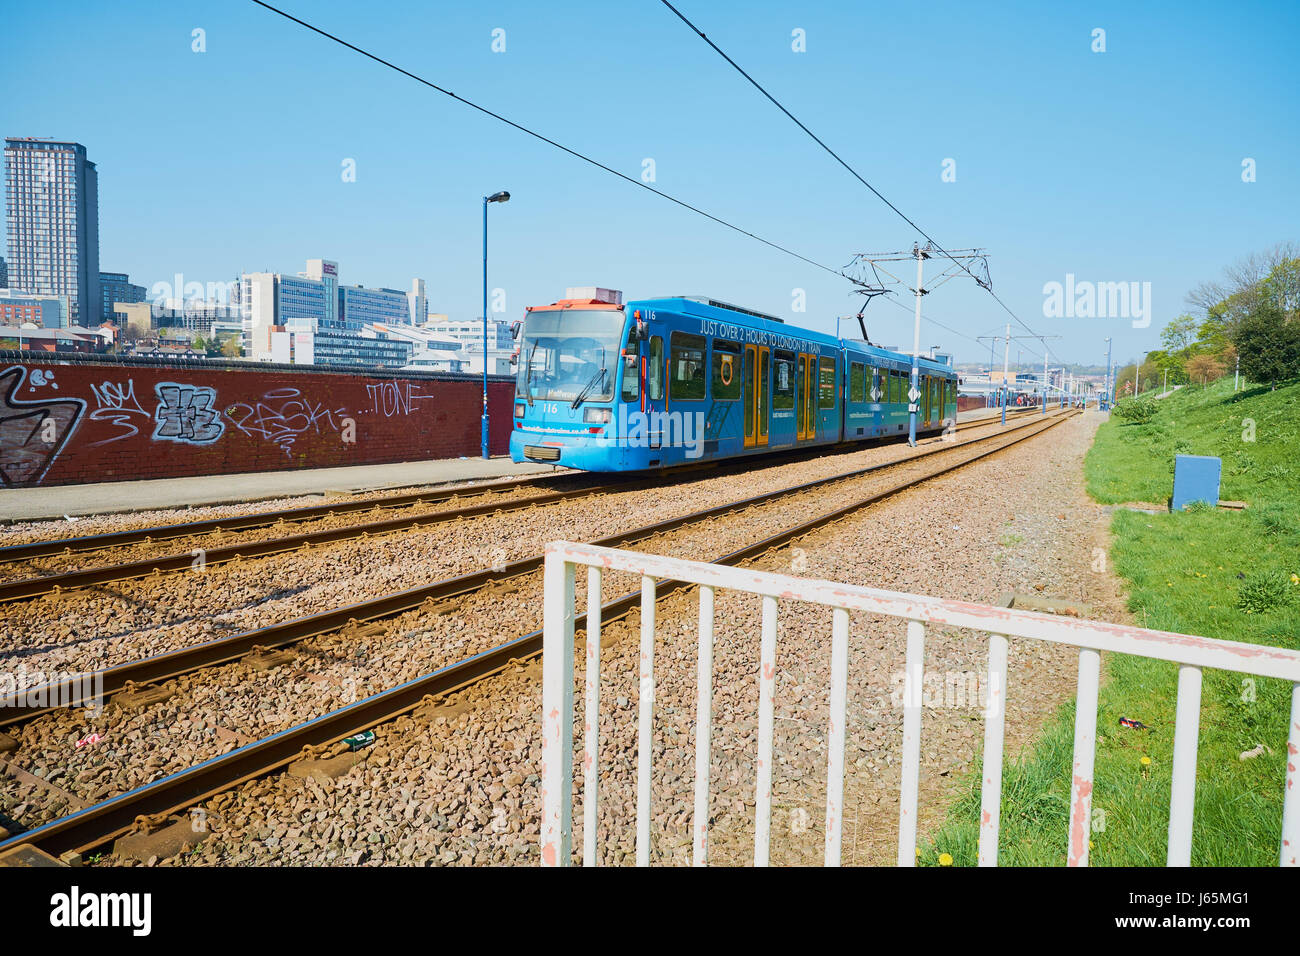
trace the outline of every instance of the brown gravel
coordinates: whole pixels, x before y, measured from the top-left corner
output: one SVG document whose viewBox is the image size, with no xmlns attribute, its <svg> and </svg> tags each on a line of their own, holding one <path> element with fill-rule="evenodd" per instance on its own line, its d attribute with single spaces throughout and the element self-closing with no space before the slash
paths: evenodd
<svg viewBox="0 0 1300 956">
<path fill-rule="evenodd" d="M 296 664 L 271 673 L 257 673 L 244 663 L 180 677 L 172 685 L 177 692 L 173 700 L 134 714 L 113 708 L 92 719 L 82 711 L 56 711 L 22 727 L 22 748 L 12 756 L 13 763 L 82 799 L 103 799 L 280 730 L 540 627 L 541 573 L 516 579 L 514 592 L 470 595 L 447 617 L 416 610 L 389 623 L 371 640 L 360 641 L 348 634 L 331 634 L 299 644 Z M 636 548 L 708 560 L 774 531 L 813 517 L 928 468 L 932 458 L 711 521 L 704 529 L 696 525 L 640 542 Z M 0 810 L 23 805 L 23 814 L 11 814 L 31 827 L 67 811 L 58 790 L 24 794 L 22 785 L 0 781 Z M 78 749 L 74 744 L 94 730 L 104 740 Z M 969 456 L 969 449 L 954 448 L 955 459 Z M 745 493 L 755 493 L 752 476 L 747 476 Z M 829 471 L 835 475 L 851 468 L 841 463 Z"/>
<path fill-rule="evenodd" d="M 213 835 L 193 853 L 163 863 L 533 863 L 537 854 L 540 689 L 536 664 L 477 685 L 430 723 L 406 718 L 383 727 L 363 763 L 336 781 L 319 783 L 281 775 L 250 783 L 205 805 Z M 1120 591 L 1108 573 L 1092 571 L 1093 550 L 1104 542 L 1105 517 L 1082 493 L 1081 463 L 1097 422 L 1091 417 L 1071 421 L 1001 455 L 902 494 L 805 539 L 762 565 L 810 576 L 991 603 L 1006 591 L 1029 591 L 1089 604 L 1098 619 L 1123 620 Z M 821 854 L 829 610 L 792 604 L 782 607 L 778 663 L 773 861 L 814 863 Z M 890 701 L 902 663 L 902 624 L 854 617 L 850 670 L 846 862 L 888 862 L 893 852 L 901 710 Z M 756 706 L 757 600 L 720 593 L 716 618 L 713 779 L 713 860 L 741 864 L 751 857 Z M 657 649 L 654 857 L 657 862 L 688 862 L 693 768 L 694 598 L 671 597 L 660 610 Z M 604 862 L 631 862 L 635 749 L 635 618 L 607 626 L 603 673 L 601 841 Z M 922 738 L 922 827 L 937 823 L 948 795 L 981 746 L 980 708 L 968 705 L 927 707 Z M 1074 688 L 1074 655 L 1015 641 L 1012 646 L 1007 752 L 1010 759 Z M 927 674 L 983 672 L 987 643 L 977 635 L 930 634 L 926 664 Z"/>
<path fill-rule="evenodd" d="M 639 527 L 692 510 L 886 461 L 908 457 L 906 445 L 893 444 L 777 465 L 743 475 L 702 473 L 673 484 L 673 495 L 658 489 L 618 492 L 602 497 L 598 507 L 588 497 L 526 511 L 494 515 L 258 559 L 210 567 L 201 573 L 185 572 L 121 582 L 4 606 L 0 623 L 0 661 L 23 660 L 29 672 L 77 672 L 98 669 L 388 593 L 539 553 L 546 541 L 559 537 L 588 540 Z M 993 426 L 961 432 L 962 441 L 996 430 Z M 921 442 L 932 447 L 938 438 Z"/>
</svg>

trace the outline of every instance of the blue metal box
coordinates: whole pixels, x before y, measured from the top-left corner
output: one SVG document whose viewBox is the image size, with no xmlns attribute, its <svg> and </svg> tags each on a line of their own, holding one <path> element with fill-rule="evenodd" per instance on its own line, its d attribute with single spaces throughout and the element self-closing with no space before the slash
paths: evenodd
<svg viewBox="0 0 1300 956">
<path fill-rule="evenodd" d="M 1210 456 L 1184 455 L 1176 455 L 1172 507 L 1174 511 L 1181 510 L 1192 502 L 1203 501 L 1213 506 L 1217 506 L 1219 499 L 1221 468 L 1221 458 Z"/>
</svg>

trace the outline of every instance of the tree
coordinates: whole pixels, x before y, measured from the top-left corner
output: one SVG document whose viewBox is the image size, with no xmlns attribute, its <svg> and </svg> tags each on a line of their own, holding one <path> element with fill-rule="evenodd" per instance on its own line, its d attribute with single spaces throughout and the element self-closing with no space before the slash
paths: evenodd
<svg viewBox="0 0 1300 956">
<path fill-rule="evenodd" d="M 1233 342 L 1240 357 L 1241 371 L 1250 381 L 1275 384 L 1279 381 L 1300 376 L 1300 319 L 1288 320 L 1282 309 L 1274 303 L 1262 303 L 1239 323 L 1234 332 Z"/>
<path fill-rule="evenodd" d="M 222 342 L 220 349 L 221 355 L 230 358 L 237 358 L 242 356 L 242 346 L 239 336 L 227 336 Z"/>
<path fill-rule="evenodd" d="M 1203 388 L 1209 380 L 1216 379 L 1223 374 L 1223 366 L 1217 357 L 1207 354 L 1198 354 L 1189 358 L 1186 364 L 1186 372 L 1192 379 L 1198 380 Z"/>
<path fill-rule="evenodd" d="M 1187 349 L 1175 354 L 1160 350 L 1156 350 L 1149 353 L 1147 357 L 1147 362 L 1143 367 L 1145 375 L 1151 375 L 1154 366 L 1154 377 L 1162 381 L 1166 379 L 1173 384 L 1186 384 L 1189 380 L 1185 371 L 1186 355 Z"/>
<path fill-rule="evenodd" d="M 1267 251 L 1249 254 L 1225 269 L 1223 279 L 1203 282 L 1187 294 L 1186 301 L 1208 317 L 1216 317 L 1233 325 L 1251 311 L 1261 297 L 1281 295 L 1285 297 L 1288 288 L 1294 293 L 1300 292 L 1300 275 L 1296 265 L 1300 260 L 1300 247 L 1291 242 L 1282 242 Z M 1287 285 L 1288 276 L 1295 276 L 1295 284 Z M 1268 279 L 1274 280 L 1270 288 L 1262 288 Z"/>
<path fill-rule="evenodd" d="M 1161 341 L 1166 351 L 1170 353 L 1180 352 L 1191 346 L 1198 339 L 1198 322 L 1192 315 L 1184 315 L 1176 318 L 1168 323 L 1161 332 Z"/>
</svg>

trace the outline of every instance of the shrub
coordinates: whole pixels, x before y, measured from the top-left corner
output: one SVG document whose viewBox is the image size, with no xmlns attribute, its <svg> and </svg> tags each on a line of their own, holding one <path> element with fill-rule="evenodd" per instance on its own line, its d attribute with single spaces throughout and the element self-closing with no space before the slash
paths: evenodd
<svg viewBox="0 0 1300 956">
<path fill-rule="evenodd" d="M 1287 605 L 1293 601 L 1296 588 L 1286 573 L 1276 570 L 1262 570 L 1249 573 L 1239 588 L 1238 605 L 1241 610 L 1253 613 L 1264 612 Z"/>
<path fill-rule="evenodd" d="M 1248 513 L 1254 521 L 1258 523 L 1263 533 L 1270 536 L 1277 536 L 1289 533 L 1293 530 L 1293 523 L 1287 511 L 1276 503 L 1265 503 L 1255 508 L 1249 509 Z"/>
<path fill-rule="evenodd" d="M 1154 398 L 1139 397 L 1120 400 L 1114 407 L 1112 414 L 1121 421 L 1133 424 L 1144 424 L 1150 422 L 1155 416 L 1157 408 Z"/>
</svg>

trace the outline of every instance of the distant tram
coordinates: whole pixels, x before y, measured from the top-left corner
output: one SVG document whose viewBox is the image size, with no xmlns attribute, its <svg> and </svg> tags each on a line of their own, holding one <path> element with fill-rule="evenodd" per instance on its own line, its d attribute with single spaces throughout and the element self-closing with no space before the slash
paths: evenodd
<svg viewBox="0 0 1300 956">
<path fill-rule="evenodd" d="M 514 461 L 548 462 L 591 472 L 632 472 L 770 453 L 774 451 L 907 435 L 911 356 L 787 325 L 781 319 L 707 298 L 671 297 L 622 303 L 620 292 L 583 288 L 552 305 L 528 308 L 520 337 L 511 455 Z M 958 380 L 952 367 L 923 358 L 919 360 L 918 434 L 938 432 L 955 420 Z"/>
</svg>

